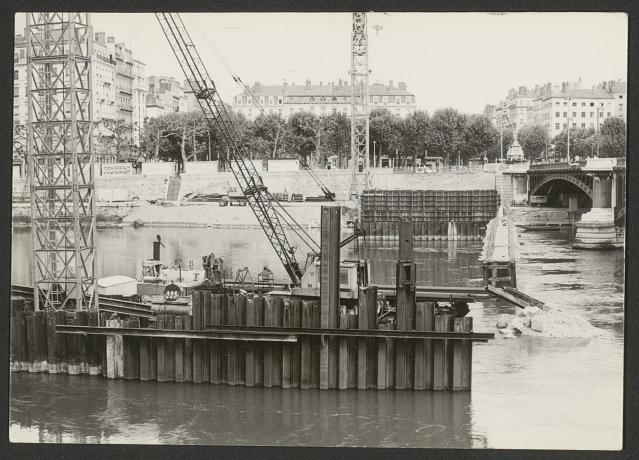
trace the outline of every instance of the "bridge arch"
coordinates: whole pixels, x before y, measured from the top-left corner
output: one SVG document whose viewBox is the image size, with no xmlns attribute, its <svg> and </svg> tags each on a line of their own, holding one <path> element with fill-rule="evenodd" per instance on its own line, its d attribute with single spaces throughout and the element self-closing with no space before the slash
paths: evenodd
<svg viewBox="0 0 639 460">
<path fill-rule="evenodd" d="M 589 184 L 575 175 L 563 173 L 552 173 L 544 176 L 538 180 L 531 184 L 530 195 L 537 195 L 547 186 L 553 182 L 562 182 L 571 184 L 581 190 L 591 201 L 593 197 L 592 185 Z"/>
</svg>

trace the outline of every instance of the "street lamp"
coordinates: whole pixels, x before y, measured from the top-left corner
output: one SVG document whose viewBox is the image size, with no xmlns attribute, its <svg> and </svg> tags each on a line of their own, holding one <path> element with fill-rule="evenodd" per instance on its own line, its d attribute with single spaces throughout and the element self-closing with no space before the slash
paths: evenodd
<svg viewBox="0 0 639 460">
<path fill-rule="evenodd" d="M 570 105 L 571 99 L 569 96 L 568 100 L 568 104 L 567 111 L 568 109 L 567 115 L 568 113 L 567 124 L 567 161 L 570 162 L 570 125 L 571 121 L 570 110 L 571 110 Z"/>
<path fill-rule="evenodd" d="M 599 112 L 601 108 L 603 110 L 604 103 L 600 103 L 596 110 L 596 153 L 595 157 L 598 158 L 599 156 Z M 603 117 L 603 113 L 602 111 L 602 115 Z"/>
<path fill-rule="evenodd" d="M 373 158 L 373 168 L 377 167 L 376 166 L 376 142 L 377 141 L 373 140 L 374 147 Z"/>
</svg>

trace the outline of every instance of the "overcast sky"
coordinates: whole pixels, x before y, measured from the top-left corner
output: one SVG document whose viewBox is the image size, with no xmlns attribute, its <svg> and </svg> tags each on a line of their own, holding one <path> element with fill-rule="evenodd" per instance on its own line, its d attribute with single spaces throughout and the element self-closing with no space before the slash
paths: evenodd
<svg viewBox="0 0 639 460">
<path fill-rule="evenodd" d="M 516 13 L 502 14 L 458 13 L 368 13 L 370 82 L 406 81 L 409 90 L 415 94 L 418 107 L 431 112 L 439 108 L 454 107 L 464 112 L 480 113 L 486 104 L 495 103 L 504 98 L 509 88 L 582 79 L 586 88 L 604 80 L 627 79 L 627 21 L 625 13 Z M 245 83 L 280 84 L 284 78 L 290 83 L 303 84 L 307 78 L 316 83 L 349 78 L 351 13 L 240 13 L 182 14 L 183 19 L 225 101 L 240 92 L 213 50 L 213 45 Z M 119 14 L 95 13 L 91 16 L 94 32 L 103 31 L 126 43 L 138 59 L 145 63 L 147 75 L 166 75 L 184 79 L 154 14 Z M 16 18 L 17 31 L 22 32 L 24 18 Z M 376 33 L 373 25 L 383 28 Z"/>
</svg>

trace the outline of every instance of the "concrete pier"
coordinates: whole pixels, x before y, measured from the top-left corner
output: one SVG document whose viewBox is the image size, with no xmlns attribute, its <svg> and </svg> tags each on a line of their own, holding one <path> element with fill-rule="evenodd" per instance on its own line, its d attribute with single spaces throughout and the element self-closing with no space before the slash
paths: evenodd
<svg viewBox="0 0 639 460">
<path fill-rule="evenodd" d="M 617 185 L 613 175 L 608 171 L 599 171 L 594 165 L 591 169 L 593 176 L 593 202 L 591 211 L 584 213 L 580 221 L 576 223 L 576 231 L 574 247 L 581 249 L 602 249 L 624 247 L 624 229 L 616 226 L 615 217 L 615 201 L 617 193 L 616 189 Z"/>
</svg>

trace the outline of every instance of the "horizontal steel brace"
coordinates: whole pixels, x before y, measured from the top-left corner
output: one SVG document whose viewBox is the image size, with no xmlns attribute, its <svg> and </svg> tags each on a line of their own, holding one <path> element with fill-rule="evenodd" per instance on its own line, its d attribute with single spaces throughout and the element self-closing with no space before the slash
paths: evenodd
<svg viewBox="0 0 639 460">
<path fill-rule="evenodd" d="M 297 342 L 297 337 L 293 335 L 249 332 L 229 332 L 225 331 L 220 333 L 207 331 L 175 330 L 169 329 L 139 328 L 121 328 L 86 326 L 56 325 L 56 332 L 60 333 L 75 334 L 100 335 L 120 335 L 144 337 L 155 337 L 178 338 L 238 341 L 284 342 Z"/>
<path fill-rule="evenodd" d="M 426 339 L 442 339 L 463 340 L 480 341 L 484 342 L 495 337 L 493 333 L 457 332 L 421 331 L 406 331 L 388 330 L 366 329 L 314 328 L 263 327 L 207 325 L 206 331 L 214 333 L 235 332 L 249 333 L 249 332 L 269 334 L 292 334 L 298 336 L 334 336 L 353 337 L 386 338 L 411 339 L 415 340 Z"/>
</svg>

